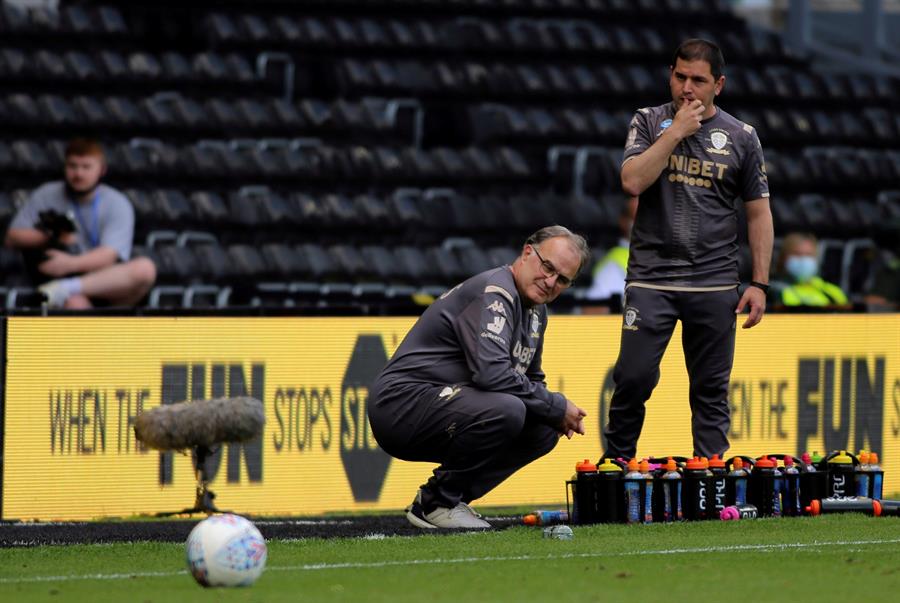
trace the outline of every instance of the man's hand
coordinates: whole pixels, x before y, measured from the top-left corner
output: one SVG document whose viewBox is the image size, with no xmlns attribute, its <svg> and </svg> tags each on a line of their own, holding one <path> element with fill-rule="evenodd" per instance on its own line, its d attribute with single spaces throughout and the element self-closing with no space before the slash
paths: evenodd
<svg viewBox="0 0 900 603">
<path fill-rule="evenodd" d="M 570 440 L 576 432 L 584 436 L 584 430 L 583 419 L 586 415 L 585 411 L 576 406 L 568 399 L 565 415 L 563 419 L 560 431 Z"/>
<path fill-rule="evenodd" d="M 735 311 L 739 315 L 748 304 L 750 309 L 747 320 L 743 323 L 742 328 L 746 329 L 751 328 L 758 324 L 762 319 L 766 308 L 766 293 L 759 288 L 754 286 L 748 286 L 743 294 Z"/>
<path fill-rule="evenodd" d="M 65 276 L 75 271 L 74 260 L 74 256 L 68 253 L 54 249 L 50 249 L 45 252 L 48 258 L 37 267 L 41 273 L 56 278 Z"/>
<path fill-rule="evenodd" d="M 706 108 L 699 99 L 688 102 L 684 102 L 676 114 L 671 127 L 682 140 L 692 135 L 700 129 L 702 116 Z"/>
</svg>

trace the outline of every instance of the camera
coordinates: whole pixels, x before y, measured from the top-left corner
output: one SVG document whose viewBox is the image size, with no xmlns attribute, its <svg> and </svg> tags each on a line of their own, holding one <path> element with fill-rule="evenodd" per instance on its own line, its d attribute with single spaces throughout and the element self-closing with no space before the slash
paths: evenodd
<svg viewBox="0 0 900 603">
<path fill-rule="evenodd" d="M 58 211 L 51 209 L 39 212 L 38 221 L 35 225 L 36 228 L 45 232 L 54 240 L 58 239 L 60 235 L 77 231 L 76 227 L 71 217 Z"/>
</svg>

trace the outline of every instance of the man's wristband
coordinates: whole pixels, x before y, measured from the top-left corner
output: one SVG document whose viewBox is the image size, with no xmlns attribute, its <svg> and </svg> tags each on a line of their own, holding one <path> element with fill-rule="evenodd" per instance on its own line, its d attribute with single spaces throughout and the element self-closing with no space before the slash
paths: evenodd
<svg viewBox="0 0 900 603">
<path fill-rule="evenodd" d="M 749 286 L 755 287 L 761 289 L 764 293 L 768 293 L 769 289 L 769 285 L 755 281 L 750 281 Z"/>
</svg>

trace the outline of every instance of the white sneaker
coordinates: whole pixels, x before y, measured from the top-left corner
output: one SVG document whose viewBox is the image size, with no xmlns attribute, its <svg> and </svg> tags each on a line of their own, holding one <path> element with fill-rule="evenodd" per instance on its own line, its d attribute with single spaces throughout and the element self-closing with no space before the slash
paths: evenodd
<svg viewBox="0 0 900 603">
<path fill-rule="evenodd" d="M 458 528 L 477 529 L 492 528 L 489 523 L 481 519 L 481 515 L 474 511 L 469 505 L 461 502 L 452 508 L 446 508 L 440 507 L 426 514 L 421 504 L 421 490 L 419 490 L 413 502 L 406 510 L 406 514 L 408 521 L 417 527 L 426 529 L 443 528 Z"/>
<path fill-rule="evenodd" d="M 69 297 L 67 292 L 59 280 L 51 280 L 39 286 L 38 289 L 47 299 L 47 306 L 50 308 L 63 308 Z"/>
</svg>

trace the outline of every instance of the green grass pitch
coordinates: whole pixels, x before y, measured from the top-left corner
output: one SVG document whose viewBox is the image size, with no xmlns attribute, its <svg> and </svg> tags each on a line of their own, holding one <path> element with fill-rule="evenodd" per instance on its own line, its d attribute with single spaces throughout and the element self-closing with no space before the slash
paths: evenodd
<svg viewBox="0 0 900 603">
<path fill-rule="evenodd" d="M 568 541 L 543 539 L 541 528 L 519 527 L 484 533 L 379 538 L 271 540 L 266 572 L 253 587 L 233 589 L 205 589 L 196 585 L 185 569 L 184 548 L 179 544 L 145 543 L 55 546 L 0 549 L 0 602 L 169 603 L 184 601 L 296 602 L 301 601 L 396 602 L 467 601 L 514 602 L 696 601 L 737 603 L 742 601 L 837 602 L 898 600 L 900 589 L 900 518 L 876 518 L 847 514 L 808 518 L 685 523 L 665 525 L 574 526 L 575 539 Z"/>
</svg>

